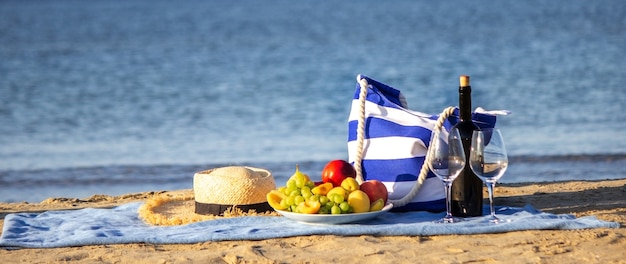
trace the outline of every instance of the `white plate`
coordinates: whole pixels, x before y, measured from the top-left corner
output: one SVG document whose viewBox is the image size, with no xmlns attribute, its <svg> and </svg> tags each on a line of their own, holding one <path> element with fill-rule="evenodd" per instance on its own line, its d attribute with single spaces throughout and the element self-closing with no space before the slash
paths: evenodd
<svg viewBox="0 0 626 264">
<path fill-rule="evenodd" d="M 343 214 L 310 214 L 296 213 L 278 210 L 275 210 L 281 214 L 285 217 L 295 221 L 312 224 L 339 224 L 355 222 L 365 220 L 372 219 L 376 217 L 389 211 L 394 205 L 388 202 L 382 210 L 374 212 L 359 213 Z"/>
</svg>

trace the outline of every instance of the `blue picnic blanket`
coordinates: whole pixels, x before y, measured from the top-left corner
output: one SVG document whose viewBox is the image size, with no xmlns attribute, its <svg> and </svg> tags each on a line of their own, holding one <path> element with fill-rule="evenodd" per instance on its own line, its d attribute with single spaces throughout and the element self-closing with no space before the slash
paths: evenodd
<svg viewBox="0 0 626 264">
<path fill-rule="evenodd" d="M 488 216 L 469 218 L 464 222 L 452 224 L 437 224 L 432 221 L 443 217 L 444 213 L 415 212 L 397 213 L 384 213 L 376 218 L 361 222 L 337 225 L 313 225 L 300 223 L 284 217 L 275 216 L 254 216 L 231 218 L 223 218 L 179 226 L 158 227 L 144 223 L 138 216 L 138 210 L 142 203 L 136 202 L 109 209 L 101 209 L 89 208 L 77 210 L 51 211 L 40 213 L 22 213 L 10 214 L 5 217 L 3 229 L 0 239 L 0 247 L 11 248 L 15 247 L 44 248 L 127 243 L 177 244 L 232 240 L 255 240 L 312 235 L 328 235 L 351 236 L 365 235 L 384 236 L 412 236 L 458 234 L 498 233 L 523 230 L 559 229 L 618 228 L 620 223 L 602 221 L 592 216 L 579 218 L 566 214 L 551 214 L 538 211 L 531 206 L 519 207 L 498 207 L 498 216 L 512 221 L 508 223 L 496 224 L 486 224 L 482 223 Z"/>
</svg>

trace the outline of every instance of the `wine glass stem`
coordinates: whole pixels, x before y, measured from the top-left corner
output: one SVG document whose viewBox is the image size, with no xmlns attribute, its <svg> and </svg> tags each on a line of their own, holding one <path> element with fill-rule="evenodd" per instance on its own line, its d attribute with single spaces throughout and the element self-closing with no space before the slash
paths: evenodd
<svg viewBox="0 0 626 264">
<path fill-rule="evenodd" d="M 451 187 L 452 183 L 451 181 L 447 181 L 443 184 L 445 184 L 446 198 L 446 218 L 452 218 L 451 209 Z"/>
<path fill-rule="evenodd" d="M 495 185 L 495 182 L 489 182 L 485 185 L 487 185 L 488 192 L 490 205 L 490 213 L 492 218 L 495 219 L 496 217 L 494 208 L 493 203 L 493 193 Z"/>
</svg>

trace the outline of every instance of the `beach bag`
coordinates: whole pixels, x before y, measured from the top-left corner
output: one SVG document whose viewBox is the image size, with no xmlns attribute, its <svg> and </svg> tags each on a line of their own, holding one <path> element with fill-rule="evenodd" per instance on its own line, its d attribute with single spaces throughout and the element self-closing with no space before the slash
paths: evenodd
<svg viewBox="0 0 626 264">
<path fill-rule="evenodd" d="M 458 107 L 448 107 L 441 114 L 432 115 L 409 110 L 405 99 L 401 92 L 389 86 L 362 75 L 358 75 L 356 89 L 352 103 L 348 123 L 348 159 L 357 172 L 357 181 L 360 183 L 367 180 L 379 180 L 386 186 L 389 194 L 389 201 L 394 204 L 393 211 L 430 211 L 434 212 L 445 211 L 445 191 L 443 183 L 424 164 L 433 128 L 449 131 L 458 120 Z M 479 108 L 472 113 L 472 120 L 481 128 L 494 127 L 496 122 L 496 116 Z"/>
</svg>

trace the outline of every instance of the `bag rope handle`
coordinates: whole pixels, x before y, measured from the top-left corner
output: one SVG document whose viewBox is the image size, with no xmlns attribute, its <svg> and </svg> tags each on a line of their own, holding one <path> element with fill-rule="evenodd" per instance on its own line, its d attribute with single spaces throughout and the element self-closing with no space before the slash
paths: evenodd
<svg viewBox="0 0 626 264">
<path fill-rule="evenodd" d="M 356 180 L 360 185 L 364 180 L 362 173 L 362 169 L 363 149 L 365 129 L 365 107 L 367 92 L 369 85 L 366 79 L 358 75 L 357 80 L 360 86 L 359 103 L 359 117 L 357 129 L 357 147 L 354 165 L 356 172 Z M 428 148 L 424 161 L 415 185 L 412 188 L 403 198 L 396 200 L 387 200 L 395 206 L 403 206 L 409 203 L 416 195 L 425 180 L 429 170 L 427 163 L 428 158 L 432 155 L 431 152 L 433 152 L 432 148 Z M 453 114 L 455 107 L 447 107 L 442 112 L 438 118 L 433 129 L 433 138 L 438 138 L 439 134 L 444 122 L 449 116 Z M 402 103 L 406 105 L 405 101 L 400 103 Z"/>
</svg>

